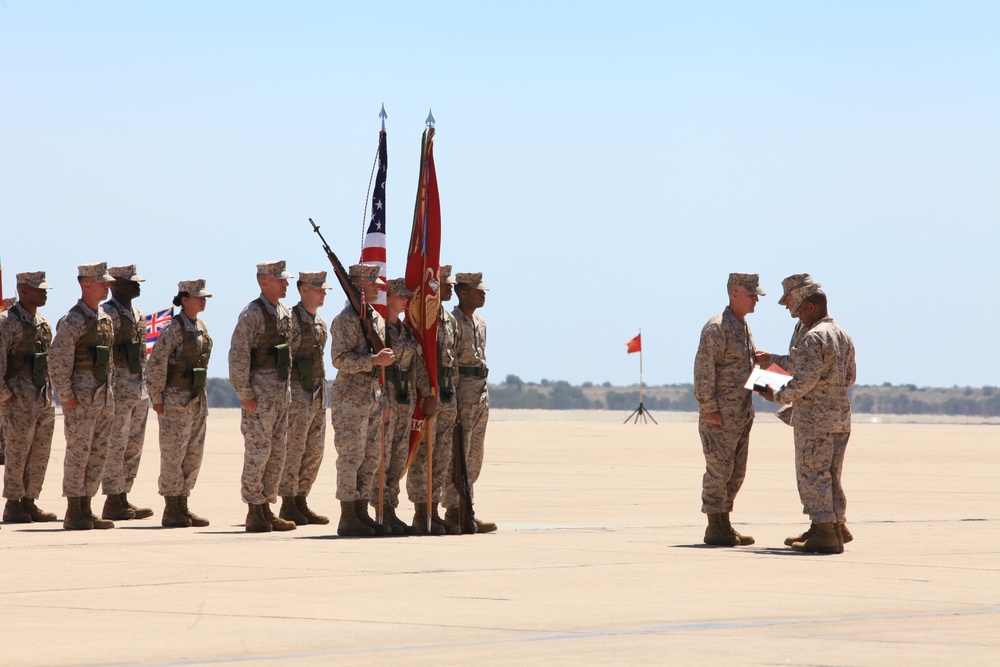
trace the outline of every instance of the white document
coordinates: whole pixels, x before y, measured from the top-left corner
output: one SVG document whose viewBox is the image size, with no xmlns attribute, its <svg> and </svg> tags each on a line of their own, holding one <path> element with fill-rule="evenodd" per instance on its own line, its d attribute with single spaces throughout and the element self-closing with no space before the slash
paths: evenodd
<svg viewBox="0 0 1000 667">
<path fill-rule="evenodd" d="M 781 388 L 791 380 L 792 376 L 776 365 L 772 364 L 767 370 L 763 369 L 759 366 L 755 366 L 745 385 L 745 389 L 752 390 L 761 391 L 766 387 L 770 387 L 774 392 Z"/>
</svg>

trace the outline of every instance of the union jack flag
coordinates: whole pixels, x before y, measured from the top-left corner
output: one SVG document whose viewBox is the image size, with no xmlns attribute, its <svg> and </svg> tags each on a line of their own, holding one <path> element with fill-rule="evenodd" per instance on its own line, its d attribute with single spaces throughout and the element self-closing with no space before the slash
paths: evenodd
<svg viewBox="0 0 1000 667">
<path fill-rule="evenodd" d="M 146 334 L 147 354 L 151 352 L 154 344 L 163 328 L 170 322 L 173 316 L 173 308 L 155 312 L 145 316 L 146 324 Z"/>
<path fill-rule="evenodd" d="M 361 263 L 379 265 L 379 277 L 387 281 L 386 246 L 386 238 L 385 227 L 386 220 L 385 203 L 385 192 L 387 169 L 387 153 L 386 130 L 381 129 L 379 136 L 375 182 L 371 202 L 371 216 L 364 238 L 361 256 Z M 379 285 L 379 297 L 370 305 L 384 317 L 386 316 L 386 302 L 387 286 Z"/>
</svg>

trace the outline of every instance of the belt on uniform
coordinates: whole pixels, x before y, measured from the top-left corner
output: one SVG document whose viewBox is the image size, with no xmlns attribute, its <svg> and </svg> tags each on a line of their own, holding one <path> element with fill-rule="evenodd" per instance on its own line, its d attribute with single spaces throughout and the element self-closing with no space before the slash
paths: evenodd
<svg viewBox="0 0 1000 667">
<path fill-rule="evenodd" d="M 381 367 L 375 366 L 372 370 L 368 371 L 362 371 L 356 374 L 361 376 L 375 378 L 379 378 L 381 375 Z"/>
<path fill-rule="evenodd" d="M 458 371 L 460 376 L 466 376 L 485 379 L 487 378 L 489 369 L 485 367 L 477 367 L 459 366 Z"/>
<path fill-rule="evenodd" d="M 403 371 L 387 368 L 386 371 L 386 379 L 391 381 L 408 382 L 411 378 L 413 373 L 412 369 Z"/>
</svg>

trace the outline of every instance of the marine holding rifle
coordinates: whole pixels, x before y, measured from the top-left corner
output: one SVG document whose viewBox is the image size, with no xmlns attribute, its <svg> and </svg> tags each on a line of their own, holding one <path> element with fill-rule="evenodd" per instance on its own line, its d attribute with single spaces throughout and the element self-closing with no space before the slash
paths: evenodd
<svg viewBox="0 0 1000 667">
<path fill-rule="evenodd" d="M 393 350 L 387 346 L 375 353 L 365 333 L 364 325 L 354 305 L 349 303 L 332 321 L 330 329 L 332 364 L 339 371 L 331 387 L 332 421 L 337 459 L 337 497 L 341 505 L 341 515 L 337 533 L 342 536 L 368 536 L 391 533 L 388 525 L 378 525 L 368 514 L 368 503 L 375 499 L 373 480 L 380 458 L 379 441 L 368 437 L 370 429 L 378 429 L 388 407 L 379 379 L 382 369 L 395 361 Z M 385 284 L 379 277 L 379 266 L 367 264 L 357 264 L 349 267 L 348 278 L 364 296 L 366 316 L 379 340 L 385 341 L 385 322 L 381 315 L 368 305 L 378 297 L 378 284 Z"/>
<path fill-rule="evenodd" d="M 107 264 L 102 262 L 78 266 L 78 280 L 81 290 L 81 299 L 58 321 L 49 359 L 50 378 L 63 408 L 66 445 L 64 461 L 63 494 L 67 499 L 67 511 L 64 518 L 64 528 L 72 530 L 109 529 L 114 527 L 114 522 L 93 515 L 90 502 L 99 490 L 106 459 L 107 449 L 114 412 L 114 365 L 110 359 L 114 333 L 112 318 L 98 306 L 108 295 L 109 286 L 115 279 L 107 273 Z"/>
<path fill-rule="evenodd" d="M 276 500 L 286 452 L 288 407 L 290 402 L 291 353 L 289 343 L 291 328 L 291 312 L 280 300 L 287 292 L 288 279 L 293 277 L 285 268 L 284 260 L 257 264 L 257 280 L 262 293 L 241 312 L 232 336 L 229 354 L 229 380 L 241 402 L 241 428 L 245 446 L 244 463 L 241 481 L 241 497 L 248 506 L 246 532 L 263 532 L 293 530 L 296 523 L 276 517 L 269 506 Z"/>
<path fill-rule="evenodd" d="M 474 485 L 481 472 L 484 456 L 485 434 L 489 417 L 489 399 L 487 381 L 488 369 L 485 351 L 486 345 L 486 323 L 475 311 L 485 305 L 487 287 L 482 280 L 482 273 L 456 273 L 456 287 L 459 303 L 452 311 L 457 324 L 456 354 L 458 369 L 458 383 L 456 392 L 458 412 L 458 426 L 462 431 L 468 484 L 474 498 Z M 449 523 L 460 525 L 459 494 L 455 485 L 447 486 L 443 501 L 446 508 L 445 520 Z M 476 532 L 494 532 L 497 528 L 496 524 L 475 518 Z M 453 461 L 453 467 L 461 464 L 457 461 Z"/>
<path fill-rule="evenodd" d="M 203 457 L 208 409 L 206 394 L 207 369 L 212 349 L 212 341 L 205 324 L 198 316 L 205 308 L 207 299 L 213 295 L 206 290 L 205 279 L 178 282 L 178 292 L 172 303 L 182 309 L 161 331 L 146 364 L 145 385 L 153 409 L 158 416 L 160 457 L 159 494 L 164 497 L 165 507 L 160 523 L 165 527 L 204 527 L 210 525 L 208 520 L 192 513 L 188 508 L 188 498 L 196 483 Z"/>
</svg>

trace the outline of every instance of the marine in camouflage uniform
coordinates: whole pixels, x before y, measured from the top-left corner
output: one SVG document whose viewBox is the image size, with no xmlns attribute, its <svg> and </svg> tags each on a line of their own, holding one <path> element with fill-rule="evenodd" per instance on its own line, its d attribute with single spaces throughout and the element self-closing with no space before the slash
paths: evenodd
<svg viewBox="0 0 1000 667">
<path fill-rule="evenodd" d="M 338 372 L 331 386 L 331 413 L 337 459 L 337 497 L 341 504 L 341 515 L 337 534 L 347 536 L 369 536 L 391 532 L 387 526 L 378 526 L 368 514 L 367 506 L 373 495 L 372 475 L 377 468 L 380 455 L 377 441 L 373 442 L 368 436 L 370 429 L 377 429 L 387 407 L 386 398 L 379 381 L 382 367 L 390 365 L 394 360 L 393 350 L 387 347 L 374 354 L 364 333 L 363 322 L 350 304 L 333 319 L 330 329 L 332 363 Z M 359 290 L 363 290 L 367 304 L 377 298 L 378 284 L 385 284 L 378 276 L 378 265 L 356 264 L 349 267 L 349 276 Z M 367 305 L 369 322 L 381 340 L 385 341 L 385 323 L 383 317 Z"/>
<path fill-rule="evenodd" d="M 846 520 L 846 498 L 841 483 L 842 467 L 851 429 L 851 408 L 847 390 L 854 384 L 856 377 L 855 351 L 853 341 L 828 313 L 826 295 L 818 284 L 812 284 L 794 291 L 795 312 L 807 330 L 792 351 L 793 377 L 785 386 L 767 397 L 783 404 L 795 402 L 792 418 L 795 443 L 797 484 L 804 511 L 811 519 L 812 527 L 791 545 L 794 550 L 827 553 L 841 553 L 845 542 L 842 527 Z"/>
<path fill-rule="evenodd" d="M 809 274 L 794 274 L 782 280 L 782 297 L 778 300 L 778 304 L 783 306 L 791 313 L 794 307 L 792 293 L 798 288 L 815 283 Z M 793 369 L 790 355 L 777 355 L 758 350 L 755 354 L 757 364 L 765 368 L 775 363 L 787 372 L 791 373 Z M 805 331 L 800 321 L 797 319 L 789 345 L 789 354 Z M 776 414 L 779 419 L 790 426 L 793 407 L 789 404 L 781 407 Z"/>
<path fill-rule="evenodd" d="M 325 373 L 324 356 L 327 339 L 327 325 L 317 311 L 323 305 L 329 286 L 326 271 L 313 272 L 301 272 L 297 285 L 302 300 L 292 308 L 290 346 L 292 358 L 291 377 L 291 402 L 288 415 L 287 451 L 279 486 L 282 503 L 279 517 L 300 525 L 329 523 L 328 517 L 317 514 L 308 507 L 307 498 L 317 477 L 324 453 L 326 428 L 326 408 L 329 396 Z"/>
<path fill-rule="evenodd" d="M 111 285 L 112 297 L 101 306 L 114 323 L 115 337 L 112 350 L 112 359 L 115 366 L 114 392 L 115 396 L 115 414 L 112 424 L 102 484 L 106 500 L 102 513 L 103 519 L 124 520 L 153 516 L 152 509 L 137 507 L 129 502 L 127 495 L 131 490 L 139 467 L 144 441 L 149 404 L 143 378 L 146 359 L 145 315 L 131 303 L 141 292 L 139 283 L 145 280 L 137 274 L 135 265 L 110 267 L 107 272 L 116 279 Z"/>
<path fill-rule="evenodd" d="M 284 260 L 257 264 L 257 279 L 262 291 L 260 297 L 249 304 L 241 313 L 233 333 L 229 354 L 229 379 L 241 402 L 242 413 L 241 428 L 245 445 L 244 465 L 241 480 L 241 497 L 248 506 L 246 532 L 264 532 L 295 529 L 295 523 L 274 516 L 269 504 L 276 501 L 287 445 L 287 419 L 290 400 L 290 375 L 291 357 L 289 343 L 291 332 L 291 311 L 279 300 L 286 295 L 288 279 L 294 277 L 285 270 Z"/>
<path fill-rule="evenodd" d="M 488 287 L 482 282 L 482 273 L 457 273 L 455 277 L 459 304 L 452 312 L 457 324 L 457 338 L 455 351 L 458 370 L 458 382 L 456 390 L 458 428 L 462 429 L 468 485 L 474 497 L 474 486 L 482 470 L 485 446 L 485 435 L 489 417 L 489 398 L 487 382 L 488 370 L 486 355 L 486 323 L 475 311 L 484 305 Z M 445 487 L 443 503 L 446 508 L 446 520 L 450 523 L 459 524 L 459 495 L 453 484 Z M 476 532 L 494 532 L 497 528 L 496 524 L 475 518 Z M 452 468 L 459 465 L 459 461 L 453 461 Z"/>
<path fill-rule="evenodd" d="M 437 518 L 436 504 L 442 502 L 446 489 L 454 489 L 452 461 L 453 449 L 453 436 L 457 415 L 457 402 L 455 395 L 458 372 L 455 351 L 457 343 L 457 323 L 454 316 L 443 306 L 443 302 L 451 300 L 456 282 L 452 275 L 452 265 L 441 265 L 439 272 L 439 281 L 442 305 L 439 311 L 437 342 L 439 395 L 434 416 L 435 435 L 433 443 L 432 472 L 433 476 L 431 506 L 427 507 L 427 437 L 421 438 L 417 451 L 407 473 L 407 495 L 416 508 L 412 527 L 418 531 L 427 532 L 426 518 L 429 512 L 432 518 L 431 534 L 454 533 L 454 523 Z"/>
<path fill-rule="evenodd" d="M 43 272 L 17 273 L 17 288 L 21 300 L 0 315 L 0 406 L 0 419 L 7 442 L 3 495 L 7 499 L 2 518 L 7 522 L 56 521 L 56 514 L 42 510 L 36 506 L 44 480 L 51 450 L 55 416 L 51 385 L 47 368 L 47 357 L 52 341 L 50 322 L 36 311 L 46 303 L 49 286 Z"/>
<path fill-rule="evenodd" d="M 415 529 L 398 518 L 395 511 L 399 504 L 400 484 L 409 454 L 409 442 L 413 415 L 418 395 L 424 397 L 423 408 L 426 414 L 433 414 L 436 401 L 431 395 L 432 390 L 420 347 L 409 325 L 398 318 L 405 311 L 409 298 L 414 293 L 405 287 L 405 278 L 389 280 L 387 302 L 386 346 L 393 350 L 395 361 L 385 369 L 385 390 L 389 407 L 389 414 L 384 426 L 386 464 L 385 475 L 384 505 L 381 509 L 381 514 L 393 533 L 398 535 L 413 534 Z M 367 437 L 379 440 L 377 446 L 381 447 L 381 429 L 371 429 Z M 377 473 L 373 479 L 376 490 L 376 497 L 371 503 L 377 509 Z"/>
<path fill-rule="evenodd" d="M 79 266 L 78 280 L 81 286 L 82 298 L 58 323 L 49 358 L 50 377 L 63 409 L 66 446 L 64 462 L 63 495 L 68 499 L 63 528 L 80 530 L 114 528 L 114 522 L 96 517 L 91 510 L 91 499 L 98 492 L 105 463 L 111 426 L 114 416 L 114 366 L 111 356 L 114 334 L 113 321 L 98 305 L 108 295 L 108 284 L 115 281 L 106 271 L 106 262 Z"/>
<path fill-rule="evenodd" d="M 159 494 L 164 497 L 165 507 L 161 522 L 164 527 L 204 527 L 209 525 L 209 520 L 195 514 L 188 509 L 188 499 L 195 486 L 203 459 L 209 403 L 205 391 L 207 380 L 207 368 L 214 345 L 204 322 L 198 315 L 205 310 L 206 300 L 213 295 L 206 290 L 206 280 L 199 279 L 178 282 L 178 293 L 172 303 L 182 308 L 160 332 L 146 365 L 145 383 L 149 398 L 158 417 L 160 455 Z"/>
<path fill-rule="evenodd" d="M 694 366 L 694 392 L 699 404 L 699 431 L 706 463 L 702 492 L 702 512 L 708 515 L 708 526 L 704 539 L 707 544 L 730 546 L 754 544 L 752 536 L 739 534 L 731 525 L 730 514 L 746 473 L 749 437 L 754 417 L 752 394 L 744 386 L 755 365 L 755 348 L 751 331 L 745 319 L 746 315 L 753 312 L 759 297 L 765 294 L 760 288 L 758 274 L 731 273 L 727 285 L 729 304 L 723 312 L 712 317 L 703 327 Z"/>
</svg>

